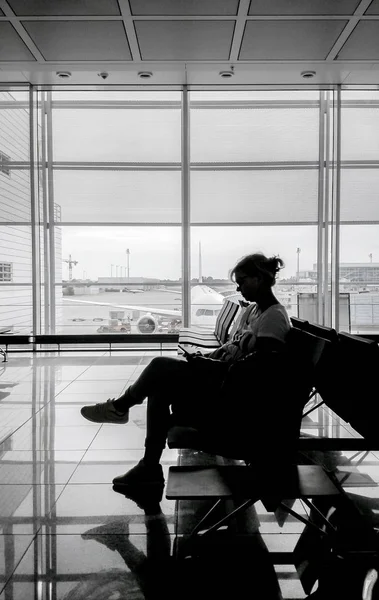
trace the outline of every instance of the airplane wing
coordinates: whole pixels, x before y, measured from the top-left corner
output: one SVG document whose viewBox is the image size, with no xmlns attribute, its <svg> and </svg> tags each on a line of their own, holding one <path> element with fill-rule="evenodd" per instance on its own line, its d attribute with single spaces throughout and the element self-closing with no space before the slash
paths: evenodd
<svg viewBox="0 0 379 600">
<path fill-rule="evenodd" d="M 182 289 L 166 288 L 159 288 L 159 292 L 162 292 L 174 294 L 182 294 Z"/>
<path fill-rule="evenodd" d="M 130 310 L 137 310 L 141 312 L 148 313 L 152 315 L 158 315 L 174 317 L 179 318 L 181 317 L 181 311 L 179 310 L 162 309 L 158 308 L 147 307 L 139 305 L 131 305 L 110 303 L 104 302 L 100 302 L 85 300 L 81 300 L 73 299 L 65 297 L 64 300 L 68 302 L 81 303 L 95 305 L 107 306 L 112 308 L 116 308 Z"/>
<path fill-rule="evenodd" d="M 218 289 L 213 288 L 206 284 L 201 283 L 201 284 L 195 283 L 197 284 L 192 284 L 192 290 L 196 288 L 200 288 L 206 293 L 217 293 L 224 294 L 222 293 L 226 290 L 219 291 Z M 182 289 L 171 289 L 167 288 L 165 289 L 160 289 L 159 291 L 178 295 L 182 295 Z M 235 286 L 231 288 L 228 288 L 227 292 L 234 292 L 235 290 Z"/>
</svg>

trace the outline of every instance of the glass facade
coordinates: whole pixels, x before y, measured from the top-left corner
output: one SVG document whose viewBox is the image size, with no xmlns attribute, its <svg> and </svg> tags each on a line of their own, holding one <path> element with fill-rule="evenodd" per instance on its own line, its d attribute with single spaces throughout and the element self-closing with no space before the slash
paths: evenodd
<svg viewBox="0 0 379 600">
<path fill-rule="evenodd" d="M 183 325 L 212 328 L 224 298 L 236 292 L 228 272 L 244 254 L 259 251 L 280 256 L 286 262 L 274 289 L 290 314 L 356 333 L 379 331 L 379 204 L 377 200 L 379 180 L 379 93 L 371 90 L 217 91 L 40 91 L 33 88 L 0 89 L 0 324 L 21 333 L 176 332 Z M 209 287 L 213 293 L 211 305 L 205 295 Z"/>
</svg>

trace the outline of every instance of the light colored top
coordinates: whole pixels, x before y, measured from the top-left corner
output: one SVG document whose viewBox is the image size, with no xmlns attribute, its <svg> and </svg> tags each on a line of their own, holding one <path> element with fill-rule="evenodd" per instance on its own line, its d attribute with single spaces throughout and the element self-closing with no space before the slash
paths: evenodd
<svg viewBox="0 0 379 600">
<path fill-rule="evenodd" d="M 224 360 L 235 360 L 253 351 L 258 337 L 272 338 L 281 342 L 285 342 L 286 337 L 291 327 L 287 312 L 283 305 L 278 303 L 271 306 L 263 312 L 259 310 L 256 304 L 249 305 L 242 314 L 237 330 L 230 341 L 208 355 L 212 358 L 216 358 Z"/>
</svg>

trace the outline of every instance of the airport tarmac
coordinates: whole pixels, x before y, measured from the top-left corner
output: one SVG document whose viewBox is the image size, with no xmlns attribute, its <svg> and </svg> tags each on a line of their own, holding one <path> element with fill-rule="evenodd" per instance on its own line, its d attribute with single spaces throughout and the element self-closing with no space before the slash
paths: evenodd
<svg viewBox="0 0 379 600">
<path fill-rule="evenodd" d="M 152 311 L 162 309 L 172 310 L 178 313 L 178 319 L 181 314 L 181 294 L 177 292 L 154 290 L 149 290 L 139 294 L 128 292 L 105 292 L 68 296 L 63 296 L 57 308 L 57 333 L 97 333 L 98 328 L 108 324 L 110 317 L 110 311 L 124 311 L 126 317 L 131 317 L 132 333 L 137 333 L 136 324 L 138 317 L 146 312 L 139 309 L 140 306 L 151 308 Z M 165 317 L 164 321 L 169 321 L 171 317 Z"/>
</svg>

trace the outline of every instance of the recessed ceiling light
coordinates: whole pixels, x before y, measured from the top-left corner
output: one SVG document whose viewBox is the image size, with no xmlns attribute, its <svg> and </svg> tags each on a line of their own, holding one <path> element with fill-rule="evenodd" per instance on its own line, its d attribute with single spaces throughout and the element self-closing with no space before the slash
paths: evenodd
<svg viewBox="0 0 379 600">
<path fill-rule="evenodd" d="M 153 73 L 148 71 L 140 71 L 142 72 L 138 72 L 138 76 L 143 79 L 147 79 L 152 77 L 153 75 Z"/>
<path fill-rule="evenodd" d="M 314 71 L 308 70 L 310 71 L 305 71 L 301 72 L 301 76 L 306 79 L 308 79 L 313 78 L 316 74 L 316 72 Z"/>
<path fill-rule="evenodd" d="M 63 79 L 67 79 L 71 77 L 71 72 L 65 71 L 59 71 L 55 73 L 59 78 Z"/>
<path fill-rule="evenodd" d="M 234 75 L 234 71 L 232 70 L 224 70 L 219 72 L 220 77 L 225 78 L 230 78 Z"/>
</svg>

